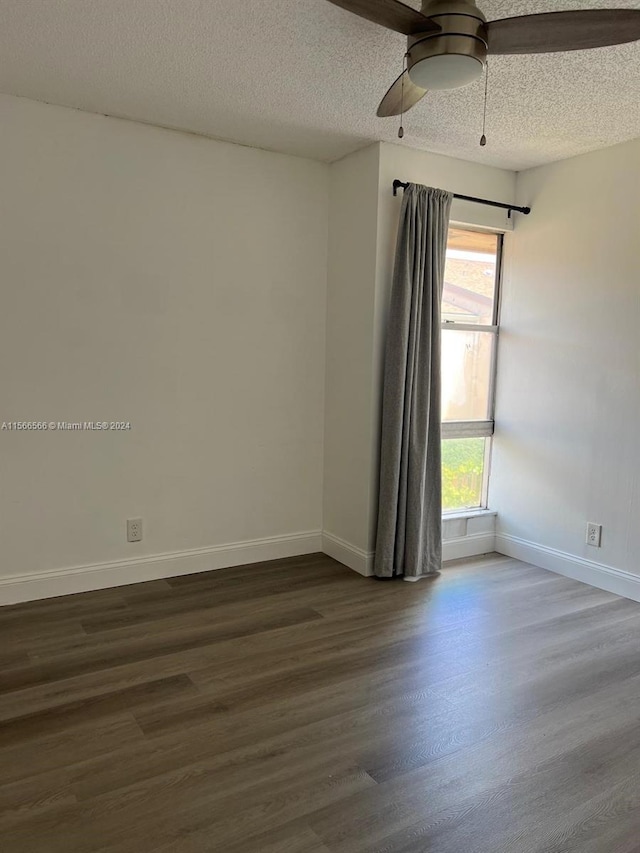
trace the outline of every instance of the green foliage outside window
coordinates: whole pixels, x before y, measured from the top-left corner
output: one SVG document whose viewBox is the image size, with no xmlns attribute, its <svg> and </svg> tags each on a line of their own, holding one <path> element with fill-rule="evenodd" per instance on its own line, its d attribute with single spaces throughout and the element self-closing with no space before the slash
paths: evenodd
<svg viewBox="0 0 640 853">
<path fill-rule="evenodd" d="M 469 439 L 451 439 L 442 441 L 442 471 L 443 511 L 473 507 L 481 506 L 485 448 L 485 438 L 471 438 Z"/>
</svg>

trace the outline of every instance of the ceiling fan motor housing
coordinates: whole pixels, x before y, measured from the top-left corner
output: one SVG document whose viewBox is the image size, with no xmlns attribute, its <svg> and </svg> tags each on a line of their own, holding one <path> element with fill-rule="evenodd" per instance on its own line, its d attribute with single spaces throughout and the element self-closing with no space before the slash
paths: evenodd
<svg viewBox="0 0 640 853">
<path fill-rule="evenodd" d="M 424 0 L 422 13 L 441 27 L 441 33 L 416 33 L 408 37 L 407 63 L 410 78 L 414 84 L 424 89 L 452 89 L 467 85 L 481 77 L 486 63 L 488 47 L 488 34 L 486 18 L 471 0 Z"/>
</svg>

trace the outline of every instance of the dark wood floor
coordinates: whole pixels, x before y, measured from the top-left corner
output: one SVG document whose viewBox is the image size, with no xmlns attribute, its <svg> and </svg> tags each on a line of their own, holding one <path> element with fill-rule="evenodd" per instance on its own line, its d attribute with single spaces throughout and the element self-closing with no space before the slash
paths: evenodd
<svg viewBox="0 0 640 853">
<path fill-rule="evenodd" d="M 363 579 L 322 555 L 16 606 L 0 610 L 2 685 L 0 699 L 0 849 L 5 853 L 383 853 L 631 853 L 640 851 L 640 605 L 496 555 L 449 567 L 438 580 L 414 585 Z"/>
</svg>

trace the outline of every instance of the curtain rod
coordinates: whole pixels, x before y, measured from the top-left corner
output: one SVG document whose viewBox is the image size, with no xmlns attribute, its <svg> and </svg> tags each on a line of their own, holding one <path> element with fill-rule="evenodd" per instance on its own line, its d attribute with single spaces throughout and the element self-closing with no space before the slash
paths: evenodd
<svg viewBox="0 0 640 853">
<path fill-rule="evenodd" d="M 508 217 L 510 218 L 513 211 L 528 215 L 532 212 L 530 207 L 523 207 L 505 203 L 488 200 L 459 194 L 454 194 L 454 198 L 457 199 L 485 205 L 508 210 Z M 409 182 L 403 182 L 396 179 L 393 183 L 393 193 L 396 197 L 399 188 L 405 189 L 409 186 Z"/>
</svg>

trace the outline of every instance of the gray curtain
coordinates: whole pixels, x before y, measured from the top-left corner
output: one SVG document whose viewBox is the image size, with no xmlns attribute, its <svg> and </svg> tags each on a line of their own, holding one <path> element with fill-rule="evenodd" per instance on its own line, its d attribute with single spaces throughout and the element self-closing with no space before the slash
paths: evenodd
<svg viewBox="0 0 640 853">
<path fill-rule="evenodd" d="M 385 357 L 379 505 L 375 573 L 379 578 L 403 575 L 409 581 L 440 572 L 442 557 L 441 416 L 440 359 L 441 298 L 443 286 L 446 246 L 452 194 L 444 191 L 410 184 L 404 193 L 397 244 Z"/>
</svg>

